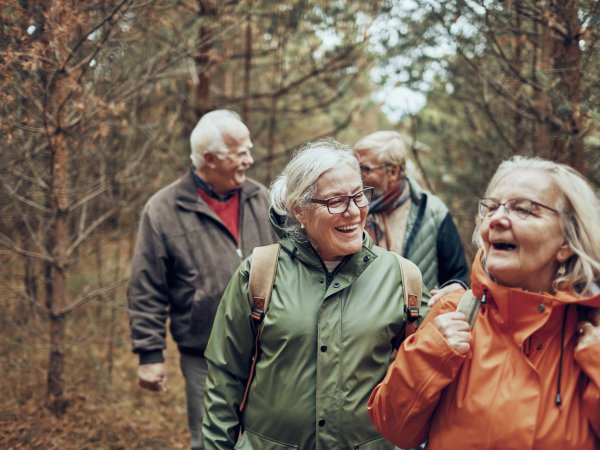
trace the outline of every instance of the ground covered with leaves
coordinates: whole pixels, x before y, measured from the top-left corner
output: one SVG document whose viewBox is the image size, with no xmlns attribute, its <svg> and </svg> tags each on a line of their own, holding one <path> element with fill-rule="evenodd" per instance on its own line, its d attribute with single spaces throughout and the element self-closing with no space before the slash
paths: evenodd
<svg viewBox="0 0 600 450">
<path fill-rule="evenodd" d="M 137 357 L 130 352 L 126 311 L 124 306 L 120 308 L 117 315 L 108 315 L 101 304 L 73 317 L 68 326 L 68 347 L 65 354 L 65 396 L 68 406 L 64 415 L 55 416 L 45 406 L 46 375 L 45 366 L 48 357 L 47 322 L 41 318 L 15 310 L 0 320 L 0 369 L 0 449 L 183 449 L 189 447 L 189 435 L 187 429 L 183 380 L 179 370 L 178 354 L 174 343 L 170 341 L 166 354 L 168 389 L 165 393 L 149 392 L 138 387 L 136 383 Z M 21 316 L 21 320 L 8 322 L 7 317 Z M 109 324 L 108 320 L 115 320 L 116 324 Z M 107 350 L 110 346 L 110 355 L 107 359 Z"/>
</svg>

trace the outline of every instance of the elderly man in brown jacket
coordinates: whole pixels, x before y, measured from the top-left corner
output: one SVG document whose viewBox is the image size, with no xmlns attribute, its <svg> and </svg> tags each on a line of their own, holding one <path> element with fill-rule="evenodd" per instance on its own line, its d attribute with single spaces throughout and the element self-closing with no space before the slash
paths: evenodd
<svg viewBox="0 0 600 450">
<path fill-rule="evenodd" d="M 216 110 L 202 117 L 191 134 L 191 157 L 194 167 L 183 177 L 153 195 L 143 210 L 133 261 L 128 293 L 129 312 L 133 350 L 139 357 L 138 381 L 143 388 L 159 391 L 166 389 L 166 378 L 163 354 L 166 335 L 166 321 L 170 318 L 170 330 L 180 354 L 180 365 L 185 379 L 188 417 L 193 449 L 203 449 L 201 427 L 204 411 L 203 391 L 207 368 L 203 354 L 208 340 L 217 306 L 233 272 L 254 247 L 275 242 L 276 237 L 268 218 L 269 198 L 265 187 L 246 177 L 246 171 L 252 164 L 250 133 L 237 114 L 226 110 Z"/>
</svg>

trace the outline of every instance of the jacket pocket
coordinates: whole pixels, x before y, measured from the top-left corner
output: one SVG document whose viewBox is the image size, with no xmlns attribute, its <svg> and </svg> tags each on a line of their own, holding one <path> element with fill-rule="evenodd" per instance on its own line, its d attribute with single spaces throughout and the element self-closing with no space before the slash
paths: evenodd
<svg viewBox="0 0 600 450">
<path fill-rule="evenodd" d="M 234 449 L 241 450 L 272 450 L 299 449 L 297 445 L 288 444 L 268 438 L 259 434 L 246 429 L 238 441 Z"/>
<path fill-rule="evenodd" d="M 194 335 L 199 335 L 204 332 L 208 333 L 208 330 L 211 325 L 212 318 L 210 309 L 207 300 L 200 289 L 195 289 L 191 310 L 189 328 L 190 333 Z"/>
<path fill-rule="evenodd" d="M 356 450 L 360 449 L 361 450 L 392 450 L 397 448 L 393 444 L 387 441 L 381 436 L 378 436 L 362 442 L 354 445 L 352 449 Z"/>
</svg>

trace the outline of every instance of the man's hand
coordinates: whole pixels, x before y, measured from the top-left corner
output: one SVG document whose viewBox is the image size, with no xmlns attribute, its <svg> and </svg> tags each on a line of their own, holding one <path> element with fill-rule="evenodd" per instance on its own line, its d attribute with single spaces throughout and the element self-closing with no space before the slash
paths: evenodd
<svg viewBox="0 0 600 450">
<path fill-rule="evenodd" d="M 431 290 L 430 293 L 431 297 L 428 302 L 428 307 L 430 308 L 434 306 L 436 302 L 444 296 L 450 293 L 459 289 L 465 289 L 460 283 L 453 283 L 441 288 L 436 290 L 436 289 Z"/>
<path fill-rule="evenodd" d="M 600 312 L 592 312 L 588 314 L 589 321 L 583 321 L 578 324 L 578 333 L 580 337 L 578 338 L 575 350 L 579 350 L 593 344 L 600 342 Z"/>
<path fill-rule="evenodd" d="M 138 366 L 138 379 L 139 385 L 143 388 L 155 391 L 166 391 L 166 384 L 167 378 L 164 363 L 160 362 L 160 363 L 145 364 Z"/>
<path fill-rule="evenodd" d="M 464 314 L 454 311 L 439 315 L 431 322 L 440 332 L 447 341 L 449 346 L 455 350 L 458 354 L 465 354 L 469 351 L 471 344 L 471 330 Z"/>
</svg>

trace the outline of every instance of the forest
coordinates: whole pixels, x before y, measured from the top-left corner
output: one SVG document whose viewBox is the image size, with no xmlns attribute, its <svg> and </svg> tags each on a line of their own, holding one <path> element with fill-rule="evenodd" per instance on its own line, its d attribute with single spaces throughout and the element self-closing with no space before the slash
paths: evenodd
<svg viewBox="0 0 600 450">
<path fill-rule="evenodd" d="M 237 111 L 252 133 L 254 165 L 249 175 L 268 186 L 300 142 L 328 135 L 350 145 L 374 130 L 397 130 L 411 139 L 411 168 L 427 189 L 446 201 L 458 226 L 468 259 L 475 253 L 471 241 L 477 200 L 499 163 L 513 155 L 535 155 L 565 163 L 584 173 L 596 189 L 600 184 L 600 2 L 593 0 L 320 0 L 85 0 L 3 0 L 0 5 L 0 303 L 0 447 L 10 449 L 81 449 L 186 448 L 188 440 L 183 387 L 175 345 L 171 342 L 167 351 L 169 390 L 159 394 L 141 390 L 136 383 L 137 357 L 130 352 L 126 291 L 129 268 L 141 208 L 152 194 L 189 169 L 189 135 L 201 115 L 220 107 Z M 392 101 L 400 91 L 413 93 L 398 103 Z"/>
</svg>

